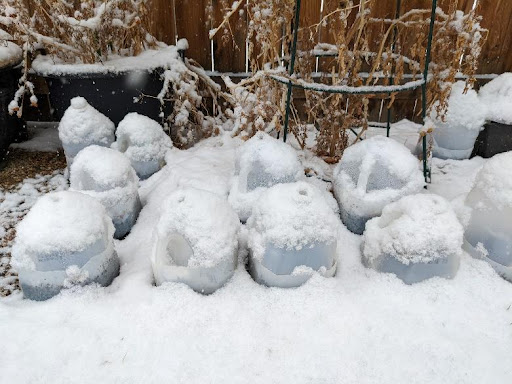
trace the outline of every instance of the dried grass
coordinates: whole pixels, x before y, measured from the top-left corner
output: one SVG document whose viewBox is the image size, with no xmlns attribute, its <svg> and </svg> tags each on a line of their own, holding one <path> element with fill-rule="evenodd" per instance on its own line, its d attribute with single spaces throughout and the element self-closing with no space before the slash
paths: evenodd
<svg viewBox="0 0 512 384">
<path fill-rule="evenodd" d="M 384 19 L 375 16 L 379 1 L 366 0 L 356 4 L 350 0 L 325 0 L 321 22 L 313 25 L 301 25 L 299 32 L 298 58 L 293 79 L 347 86 L 400 85 L 408 81 L 421 80 L 426 58 L 426 50 L 431 9 L 414 9 L 406 12 L 396 19 Z M 219 27 L 212 31 L 211 37 L 222 31 L 226 42 L 233 28 L 229 25 L 231 16 L 243 9 L 247 13 L 249 21 L 249 48 L 252 76 L 238 85 L 229 84 L 228 88 L 235 97 L 234 116 L 238 124 L 235 134 L 249 137 L 259 130 L 282 130 L 285 112 L 286 86 L 270 79 L 269 75 L 277 72 L 286 77 L 286 68 L 290 55 L 295 0 L 250 0 L 246 2 L 236 2 L 226 9 L 226 15 Z M 436 15 L 431 62 L 428 81 L 428 109 L 437 102 L 437 112 L 442 119 L 446 110 L 452 84 L 459 73 L 466 75 L 468 88 L 473 85 L 478 59 L 487 32 L 479 26 L 480 19 L 473 10 L 467 14 L 456 10 L 457 0 L 452 0 L 445 13 L 439 7 Z M 351 95 L 331 94 L 305 90 L 307 119 L 301 119 L 295 103 L 292 108 L 290 129 L 302 146 L 306 143 L 306 124 L 313 123 L 318 130 L 316 148 L 318 154 L 330 159 L 338 159 L 349 144 L 348 128 L 362 128 L 359 135 L 367 128 L 369 100 L 376 95 Z M 330 55 L 331 59 L 322 59 L 320 79 L 313 79 L 316 53 Z M 393 92 L 388 99 L 387 108 L 391 107 L 397 94 Z M 371 41 L 378 34 L 379 41 Z"/>
</svg>

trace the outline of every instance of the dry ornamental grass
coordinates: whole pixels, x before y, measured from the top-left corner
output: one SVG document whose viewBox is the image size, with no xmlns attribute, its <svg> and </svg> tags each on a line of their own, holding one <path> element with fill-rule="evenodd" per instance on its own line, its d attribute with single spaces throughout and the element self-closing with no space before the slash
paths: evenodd
<svg viewBox="0 0 512 384">
<path fill-rule="evenodd" d="M 249 21 L 249 48 L 252 76 L 239 84 L 228 84 L 228 89 L 235 98 L 235 104 L 229 112 L 238 124 L 234 134 L 249 137 L 259 130 L 282 130 L 285 112 L 286 86 L 268 77 L 273 74 L 306 84 L 317 82 L 335 87 L 344 86 L 352 87 L 386 85 L 398 85 L 423 79 L 431 9 L 407 9 L 396 19 L 377 17 L 379 1 L 368 0 L 355 3 L 349 0 L 325 0 L 320 23 L 300 26 L 295 74 L 291 79 L 285 72 L 291 54 L 292 24 L 296 0 L 250 0 L 246 2 L 236 1 L 230 5 L 225 1 L 225 18 L 219 26 L 210 33 L 211 39 L 218 33 L 224 33 L 224 41 L 229 42 L 231 31 L 230 18 L 238 12 L 246 11 Z M 452 0 L 447 9 L 437 8 L 428 83 L 428 111 L 437 102 L 437 114 L 442 117 L 446 111 L 448 99 L 456 74 L 467 75 L 467 87 L 473 85 L 479 57 L 487 32 L 479 26 L 480 18 L 474 10 L 466 14 L 456 10 L 457 0 Z M 368 126 L 368 101 L 377 95 L 352 95 L 332 94 L 305 89 L 307 119 L 301 118 L 296 103 L 292 104 L 290 129 L 301 145 L 305 145 L 307 135 L 306 124 L 314 123 L 317 129 L 316 152 L 329 159 L 338 159 L 346 146 L 352 144 L 348 139 L 348 128 L 361 127 L 360 136 Z M 317 70 L 315 55 L 321 55 L 320 79 L 313 79 L 313 73 Z M 387 102 L 388 109 L 393 104 L 396 94 L 392 92 Z M 376 42 L 371 38 L 375 36 L 380 36 Z"/>
</svg>

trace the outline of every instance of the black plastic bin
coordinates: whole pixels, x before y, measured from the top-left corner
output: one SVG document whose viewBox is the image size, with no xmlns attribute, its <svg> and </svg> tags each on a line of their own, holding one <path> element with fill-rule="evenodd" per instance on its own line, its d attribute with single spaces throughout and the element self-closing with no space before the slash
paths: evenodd
<svg viewBox="0 0 512 384">
<path fill-rule="evenodd" d="M 52 116 L 55 121 L 60 121 L 65 111 L 69 107 L 71 99 L 78 96 L 84 97 L 88 103 L 112 120 L 117 125 L 129 112 L 136 112 L 142 114 L 162 123 L 160 101 L 154 98 L 160 93 L 163 83 L 161 76 L 163 69 L 159 69 L 151 72 L 145 71 L 135 71 L 116 74 L 112 73 L 99 74 L 93 73 L 72 74 L 59 76 L 49 75 L 44 76 L 48 84 L 50 101 L 52 110 Z M 164 103 L 164 115 L 167 116 L 172 110 L 170 103 Z M 134 102 L 134 99 L 139 98 L 142 94 L 154 97 L 145 97 L 139 102 Z"/>
<path fill-rule="evenodd" d="M 512 125 L 503 124 L 496 122 L 490 122 L 485 125 L 485 129 L 481 132 L 476 140 L 472 156 L 480 156 L 484 158 L 490 158 L 497 154 L 505 152 L 512 151 Z"/>
<path fill-rule="evenodd" d="M 14 115 L 10 115 L 8 111 L 9 103 L 13 100 L 17 87 L 17 82 L 21 75 L 21 72 L 17 64 L 15 64 L 0 69 L 0 169 L 4 168 L 6 164 L 8 149 L 10 144 L 18 138 L 18 136 L 22 134 L 24 125 L 21 119 Z"/>
</svg>

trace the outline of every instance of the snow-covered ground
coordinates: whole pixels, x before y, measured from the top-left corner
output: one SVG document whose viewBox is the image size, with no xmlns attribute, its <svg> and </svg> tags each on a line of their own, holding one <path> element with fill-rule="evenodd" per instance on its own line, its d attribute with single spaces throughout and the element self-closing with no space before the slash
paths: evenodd
<svg viewBox="0 0 512 384">
<path fill-rule="evenodd" d="M 0 300 L 0 381 L 12 383 L 289 383 L 510 383 L 512 378 L 512 285 L 499 277 L 488 264 L 463 254 L 459 271 L 453 280 L 435 278 L 409 287 L 394 276 L 365 268 L 361 262 L 361 237 L 342 229 L 339 239 L 338 272 L 334 279 L 315 276 L 302 287 L 294 289 L 266 288 L 254 282 L 241 262 L 227 285 L 210 296 L 203 296 L 180 284 L 154 285 L 150 258 L 153 235 L 164 198 L 179 187 L 196 187 L 226 196 L 229 190 L 238 140 L 218 137 L 204 141 L 187 151 L 172 150 L 167 157 L 168 166 L 143 183 L 139 191 L 144 207 L 130 236 L 115 243 L 121 262 L 120 276 L 107 288 L 92 286 L 68 290 L 45 302 L 24 301 L 20 292 Z M 425 193 L 438 193 L 457 205 L 468 192 L 475 175 L 485 161 L 476 157 L 469 161 L 433 161 L 433 183 Z M 3 224 L 23 209 L 13 203 L 31 201 L 38 193 L 21 193 L 34 182 L 26 182 L 17 193 L 2 195 L 1 218 Z M 301 161 L 316 170 L 330 170 L 302 152 Z M 62 188 L 60 175 L 51 178 Z M 245 261 L 246 253 L 242 246 L 239 257 Z M 329 180 L 329 172 L 320 174 L 321 179 Z"/>
<path fill-rule="evenodd" d="M 62 171 L 55 171 L 52 175 L 38 176 L 32 179 L 27 179 L 11 191 L 4 191 L 0 190 L 0 297 L 9 294 L 18 289 L 17 279 L 10 266 L 10 255 L 12 242 L 18 222 L 25 216 L 35 203 L 39 197 L 51 191 L 55 191 L 67 189 L 67 181 L 64 177 Z"/>
<path fill-rule="evenodd" d="M 29 151 L 33 151 L 56 152 L 62 149 L 62 144 L 59 138 L 57 128 L 54 123 L 33 123 L 28 123 L 29 140 L 19 143 L 12 143 L 10 147 L 13 148 L 17 148 Z"/>
</svg>

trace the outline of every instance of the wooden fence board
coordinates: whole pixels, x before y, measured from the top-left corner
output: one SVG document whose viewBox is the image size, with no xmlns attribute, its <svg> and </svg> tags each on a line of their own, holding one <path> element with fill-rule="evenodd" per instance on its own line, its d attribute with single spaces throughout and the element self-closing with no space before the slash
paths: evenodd
<svg viewBox="0 0 512 384">
<path fill-rule="evenodd" d="M 192 58 L 207 70 L 211 69 L 211 52 L 209 34 L 211 26 L 206 13 L 210 0 L 175 0 L 175 5 L 177 32 L 178 39 L 185 38 L 189 41 L 189 48 L 186 53 L 187 57 Z"/>
<path fill-rule="evenodd" d="M 479 13 L 483 16 L 482 27 L 489 29 L 489 35 L 486 44 L 484 45 L 480 61 L 479 73 L 495 73 L 512 72 L 512 0 L 478 0 Z"/>
<path fill-rule="evenodd" d="M 149 0 L 148 5 L 150 24 L 150 32 L 159 40 L 169 44 L 175 44 L 176 38 L 175 24 L 174 20 L 175 16 L 174 9 L 174 0 Z"/>
<path fill-rule="evenodd" d="M 321 8 L 321 0 L 306 0 L 301 6 L 300 18 L 299 49 L 307 51 L 313 49 L 315 45 L 319 42 L 319 28 L 313 27 L 320 22 L 321 14 L 320 10 Z M 311 59 L 310 64 L 312 71 L 315 71 L 316 63 L 316 59 Z"/>
<path fill-rule="evenodd" d="M 228 30 L 228 34 L 225 34 L 224 30 L 220 30 L 214 40 L 214 54 L 215 70 L 222 72 L 246 72 L 246 50 L 247 28 L 247 14 L 242 7 L 242 12 L 232 16 L 230 23 L 226 27 Z M 214 18 L 214 27 L 219 26 L 223 19 L 226 12 L 222 5 L 223 2 L 219 0 L 213 0 Z M 226 1 L 227 6 L 231 6 L 231 1 Z"/>
<path fill-rule="evenodd" d="M 334 35 L 337 28 L 341 28 L 341 23 L 336 23 L 335 25 L 331 24 L 331 28 L 329 29 L 321 25 L 320 32 L 320 42 L 330 44 L 335 44 L 335 39 Z M 331 72 L 332 68 L 335 64 L 336 58 L 329 57 L 319 58 L 319 72 Z M 339 7 L 339 0 L 324 0 L 324 9 L 322 14 L 322 18 L 324 18 L 335 10 Z M 358 11 L 357 8 L 360 2 L 359 0 L 353 0 L 354 9 L 350 12 L 348 24 L 351 25 L 355 19 L 356 15 Z"/>
</svg>

